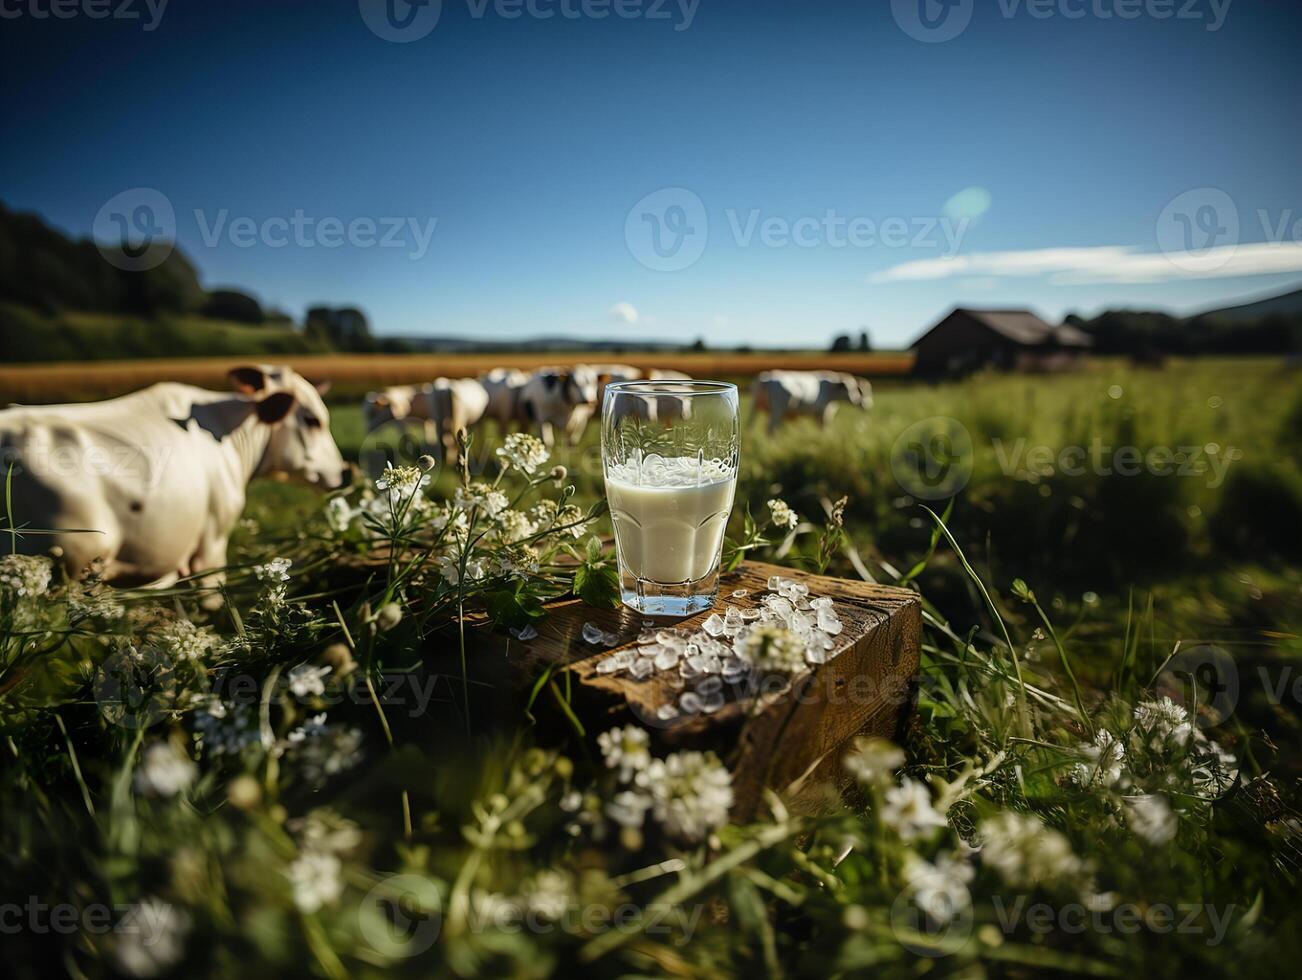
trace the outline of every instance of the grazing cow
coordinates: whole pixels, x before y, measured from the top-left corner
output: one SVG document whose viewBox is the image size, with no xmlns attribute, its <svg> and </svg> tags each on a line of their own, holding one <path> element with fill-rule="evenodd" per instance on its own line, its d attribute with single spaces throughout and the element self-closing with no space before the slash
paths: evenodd
<svg viewBox="0 0 1302 980">
<path fill-rule="evenodd" d="M 538 429 L 544 444 L 550 448 L 554 445 L 557 430 L 563 433 L 571 444 L 576 444 L 590 415 L 598 404 L 598 375 L 585 364 L 572 367 L 547 367 L 536 370 L 521 390 L 520 401 L 525 415 Z"/>
<path fill-rule="evenodd" d="M 767 371 L 758 375 L 753 385 L 753 420 L 763 411 L 769 412 L 768 432 L 774 433 L 783 419 L 804 415 L 815 417 L 822 425 L 826 425 L 842 402 L 867 409 L 871 407 L 871 388 L 868 382 L 845 373 L 825 371 Z"/>
<path fill-rule="evenodd" d="M 690 418 L 690 399 L 671 395 L 663 395 L 656 398 L 655 417 L 666 425 L 676 420 Z M 692 381 L 691 376 L 681 372 L 662 369 L 652 369 L 647 374 L 648 380 L 679 381 Z"/>
<path fill-rule="evenodd" d="M 427 442 L 433 440 L 433 430 L 428 412 L 428 402 L 422 397 L 423 387 L 416 385 L 389 386 L 379 391 L 368 392 L 363 402 L 363 414 L 367 431 L 371 432 L 391 422 L 406 423 L 410 421 L 420 423 L 424 428 Z"/>
<path fill-rule="evenodd" d="M 518 369 L 496 368 L 479 376 L 488 396 L 488 406 L 484 414 L 495 421 L 504 433 L 512 426 L 523 427 L 529 420 L 524 411 L 521 396 L 531 375 Z"/>
<path fill-rule="evenodd" d="M 473 378 L 439 378 L 422 389 L 420 397 L 424 404 L 422 409 L 433 428 L 433 438 L 442 449 L 444 460 L 454 464 L 458 457 L 456 434 L 461 429 L 469 430 L 483 419 L 489 404 L 489 395 L 483 383 Z"/>
<path fill-rule="evenodd" d="M 123 397 L 96 403 L 25 407 L 0 411 L 0 453 L 11 466 L 14 520 L 33 528 L 58 529 L 53 535 L 30 534 L 18 539 L 19 550 L 39 554 L 57 545 L 68 573 L 76 577 L 98 564 L 106 581 L 129 585 L 167 586 L 182 577 L 210 571 L 202 583 L 215 587 L 223 578 L 228 538 L 244 507 L 247 483 L 255 476 L 280 475 L 332 490 L 345 484 L 349 472 L 330 432 L 329 415 L 319 389 L 287 367 L 242 367 L 230 372 L 237 393 L 217 392 L 177 383 L 161 383 Z"/>
</svg>

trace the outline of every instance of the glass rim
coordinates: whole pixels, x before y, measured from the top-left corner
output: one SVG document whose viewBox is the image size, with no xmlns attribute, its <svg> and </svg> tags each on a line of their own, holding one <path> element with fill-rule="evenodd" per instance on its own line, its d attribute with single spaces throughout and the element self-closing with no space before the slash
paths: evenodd
<svg viewBox="0 0 1302 980">
<path fill-rule="evenodd" d="M 649 396 L 658 395 L 685 397 L 693 397 L 705 395 L 717 395 L 737 392 L 737 384 L 728 382 L 688 379 L 652 379 L 648 380 L 630 380 L 606 383 L 605 393 L 624 393 Z"/>
</svg>

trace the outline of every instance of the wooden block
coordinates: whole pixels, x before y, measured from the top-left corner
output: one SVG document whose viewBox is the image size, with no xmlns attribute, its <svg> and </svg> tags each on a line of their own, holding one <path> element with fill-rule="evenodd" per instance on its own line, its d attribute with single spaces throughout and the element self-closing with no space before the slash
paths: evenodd
<svg viewBox="0 0 1302 980">
<path fill-rule="evenodd" d="M 683 620 L 647 619 L 629 609 L 598 610 L 572 598 L 553 602 L 536 638 L 523 642 L 496 633 L 479 635 L 474 644 L 479 678 L 498 690 L 532 691 L 538 678 L 547 671 L 590 737 L 614 725 L 635 722 L 646 728 L 660 751 L 690 748 L 714 750 L 734 772 L 735 818 L 744 819 L 755 813 L 766 785 L 794 797 L 816 780 L 834 778 L 841 753 L 853 735 L 869 733 L 898 738 L 912 701 L 920 648 L 921 608 L 917 594 L 905 589 L 813 575 L 768 564 L 748 562 L 723 578 L 714 611 L 721 614 L 726 606 L 759 607 L 770 576 L 780 575 L 808 586 L 811 597 L 830 596 L 844 628 L 828 661 L 788 679 L 780 675 L 724 686 L 730 700 L 716 712 L 661 719 L 660 708 L 679 699 L 683 684 L 676 668 L 636 681 L 625 673 L 599 674 L 598 664 L 633 644 L 645 623 L 697 630 L 710 613 L 703 612 Z M 534 706 L 546 733 L 565 726 L 556 699 L 545 685 Z M 593 646 L 582 639 L 583 624 L 591 622 L 620 639 L 612 648 Z"/>
</svg>

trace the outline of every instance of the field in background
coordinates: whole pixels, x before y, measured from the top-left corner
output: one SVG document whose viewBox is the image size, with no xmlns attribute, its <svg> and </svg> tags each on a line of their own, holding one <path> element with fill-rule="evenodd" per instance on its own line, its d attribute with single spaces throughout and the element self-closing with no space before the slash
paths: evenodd
<svg viewBox="0 0 1302 980">
<path fill-rule="evenodd" d="M 878 386 L 871 413 L 843 409 L 826 430 L 805 419 L 769 435 L 743 399 L 742 469 L 731 533 L 737 535 L 743 507 L 761 517 L 769 497 L 782 497 L 816 525 L 823 522 L 826 504 L 845 494 L 847 534 L 859 560 L 841 555 L 830 571 L 851 578 L 866 572 L 886 583 L 925 554 L 933 524 L 922 505 L 944 511 L 946 499 L 921 499 L 910 485 L 909 449 L 947 438 L 967 475 L 958 490 L 949 525 L 1010 620 L 1032 632 L 1026 608 L 1010 595 L 1013 579 L 1026 579 L 1086 664 L 1087 675 L 1101 685 L 1136 627 L 1158 662 L 1176 648 L 1212 644 L 1234 655 L 1244 679 L 1302 661 L 1302 388 L 1297 371 L 1276 358 L 1172 360 L 1164 369 L 1140 369 L 1120 360 L 1094 360 L 1081 372 L 1057 376 L 984 375 L 942 385 L 899 383 Z M 309 490 L 263 480 L 254 485 L 248 512 L 260 530 L 240 532 L 245 541 L 265 548 L 267 534 L 292 533 L 321 499 Z M 919 582 L 925 595 L 956 625 L 980 625 L 981 603 L 951 551 L 941 547 Z M 579 448 L 556 451 L 584 505 L 602 495 L 598 427 L 590 426 Z M 1241 718 L 1269 729 L 1278 738 L 1302 746 L 1302 724 L 1245 681 Z M 372 455 L 357 405 L 335 404 L 331 425 L 346 456 Z M 492 477 L 499 434 L 490 425 L 475 435 L 474 468 Z M 456 477 L 445 468 L 437 474 L 436 492 L 451 493 Z M 1145 461 L 1171 453 L 1170 472 L 1152 472 Z M 1027 650 L 1032 659 L 1055 656 L 1046 639 Z M 813 546 L 813 535 L 806 535 L 786 560 Z M 1141 459 L 1137 473 L 1128 473 L 1133 452 Z"/>
<path fill-rule="evenodd" d="M 643 369 L 659 368 L 681 371 L 697 377 L 745 377 L 770 369 L 832 369 L 869 377 L 900 377 L 910 372 L 913 357 L 907 353 L 749 352 L 718 352 L 678 353 L 563 353 L 395 355 L 363 354 L 290 355 L 281 359 L 312 380 L 330 380 L 334 386 L 332 398 L 359 397 L 367 390 L 381 385 L 423 383 L 440 376 L 457 377 L 475 376 L 496 367 L 531 369 L 544 365 L 601 361 L 625 363 Z M 222 389 L 228 386 L 226 375 L 231 367 L 258 361 L 245 355 L 217 357 L 115 361 L 66 362 L 0 366 L 0 402 L 46 403 L 97 399 L 116 396 L 161 381 L 175 381 Z"/>
</svg>

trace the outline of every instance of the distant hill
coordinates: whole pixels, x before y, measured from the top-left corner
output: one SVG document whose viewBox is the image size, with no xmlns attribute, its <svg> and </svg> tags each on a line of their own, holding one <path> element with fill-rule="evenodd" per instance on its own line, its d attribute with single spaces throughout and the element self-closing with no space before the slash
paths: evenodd
<svg viewBox="0 0 1302 980">
<path fill-rule="evenodd" d="M 1166 313 L 1123 309 L 1107 311 L 1089 319 L 1070 314 L 1064 321 L 1093 337 L 1094 353 L 1135 355 L 1260 354 L 1291 353 L 1302 351 L 1302 289 L 1289 292 L 1238 306 L 1210 311 L 1187 317 L 1177 317 Z"/>
<path fill-rule="evenodd" d="M 555 336 L 502 340 L 495 340 L 450 336 L 407 336 L 396 338 L 388 338 L 415 352 L 429 353 L 562 352 L 586 351 L 629 352 L 657 352 L 680 351 L 692 346 L 686 344 L 649 341 L 643 339 L 607 340 Z"/>
<path fill-rule="evenodd" d="M 1302 315 L 1302 287 L 1289 292 L 1264 298 L 1239 305 L 1206 311 L 1198 315 L 1199 317 L 1238 321 L 1249 321 L 1276 314 L 1291 316 Z"/>
</svg>

